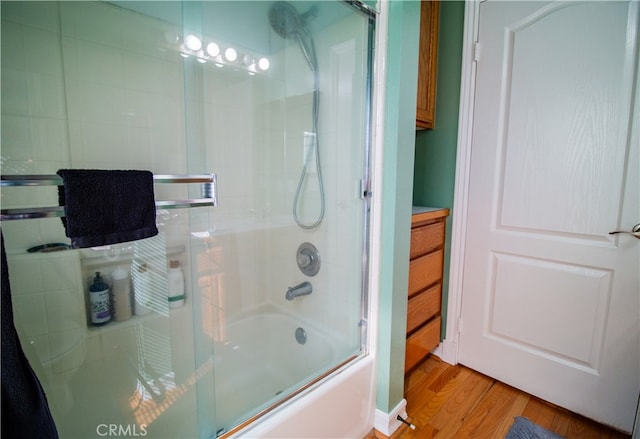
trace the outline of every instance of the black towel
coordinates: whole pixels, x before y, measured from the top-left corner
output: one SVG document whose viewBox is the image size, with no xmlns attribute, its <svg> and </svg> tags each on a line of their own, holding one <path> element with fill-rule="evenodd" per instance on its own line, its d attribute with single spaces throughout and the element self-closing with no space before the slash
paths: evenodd
<svg viewBox="0 0 640 439">
<path fill-rule="evenodd" d="M 143 239 L 157 235 L 156 214 L 152 173 L 148 171 L 128 170 L 95 170 L 66 169 L 56 172 L 63 180 L 63 186 L 59 187 L 59 204 L 64 207 L 66 218 L 62 218 L 67 237 L 71 238 L 71 247 L 76 248 L 93 247 Z"/>
<path fill-rule="evenodd" d="M 1 262 L 1 363 L 1 436 L 8 438 L 14 437 L 39 439 L 44 438 L 58 439 L 57 430 L 49 409 L 46 397 L 39 381 L 32 369 L 22 349 L 14 324 L 7 262 L 3 239 L 0 230 Z"/>
</svg>

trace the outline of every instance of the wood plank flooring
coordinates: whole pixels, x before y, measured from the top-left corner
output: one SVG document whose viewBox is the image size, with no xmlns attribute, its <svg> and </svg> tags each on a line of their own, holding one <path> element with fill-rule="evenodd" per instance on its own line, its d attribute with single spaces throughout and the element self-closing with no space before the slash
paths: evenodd
<svg viewBox="0 0 640 439">
<path fill-rule="evenodd" d="M 446 438 L 493 439 L 504 438 L 512 423 L 515 416 L 524 416 L 542 427 L 552 431 L 569 439 L 597 439 L 630 438 L 625 435 L 561 408 L 555 406 L 460 365 L 452 366 L 432 355 L 407 375 L 405 382 L 405 396 L 407 403 L 408 420 L 416 426 L 416 430 L 412 430 L 406 425 L 401 426 L 390 439 L 425 438 Z M 387 436 L 373 430 L 364 439 L 387 439 Z"/>
</svg>

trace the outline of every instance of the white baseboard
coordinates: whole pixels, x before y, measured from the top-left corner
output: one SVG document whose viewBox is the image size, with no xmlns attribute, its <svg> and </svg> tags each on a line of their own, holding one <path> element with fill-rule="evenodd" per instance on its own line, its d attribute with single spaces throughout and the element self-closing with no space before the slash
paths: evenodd
<svg viewBox="0 0 640 439">
<path fill-rule="evenodd" d="M 374 428 L 381 433 L 387 436 L 390 436 L 403 424 L 395 418 L 399 415 L 406 419 L 407 415 L 406 408 L 407 401 L 403 398 L 400 402 L 390 413 L 386 413 L 378 409 L 375 412 L 375 419 Z"/>
</svg>

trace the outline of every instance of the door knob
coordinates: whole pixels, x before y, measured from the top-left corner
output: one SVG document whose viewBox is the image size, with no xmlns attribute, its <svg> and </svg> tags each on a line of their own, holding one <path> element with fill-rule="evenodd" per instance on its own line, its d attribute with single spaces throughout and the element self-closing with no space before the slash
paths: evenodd
<svg viewBox="0 0 640 439">
<path fill-rule="evenodd" d="M 638 239 L 640 239 L 640 223 L 634 226 L 631 230 L 632 231 L 627 231 L 621 230 L 609 232 L 610 235 L 619 234 L 628 234 L 633 236 Z"/>
</svg>

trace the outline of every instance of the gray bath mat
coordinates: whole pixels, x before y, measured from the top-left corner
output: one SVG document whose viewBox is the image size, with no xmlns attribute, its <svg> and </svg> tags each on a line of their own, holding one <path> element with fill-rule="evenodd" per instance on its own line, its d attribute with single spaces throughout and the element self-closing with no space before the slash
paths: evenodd
<svg viewBox="0 0 640 439">
<path fill-rule="evenodd" d="M 516 417 L 510 429 L 504 439 L 564 439 L 564 437 L 543 428 L 530 421 L 530 420 L 524 417 Z"/>
</svg>

